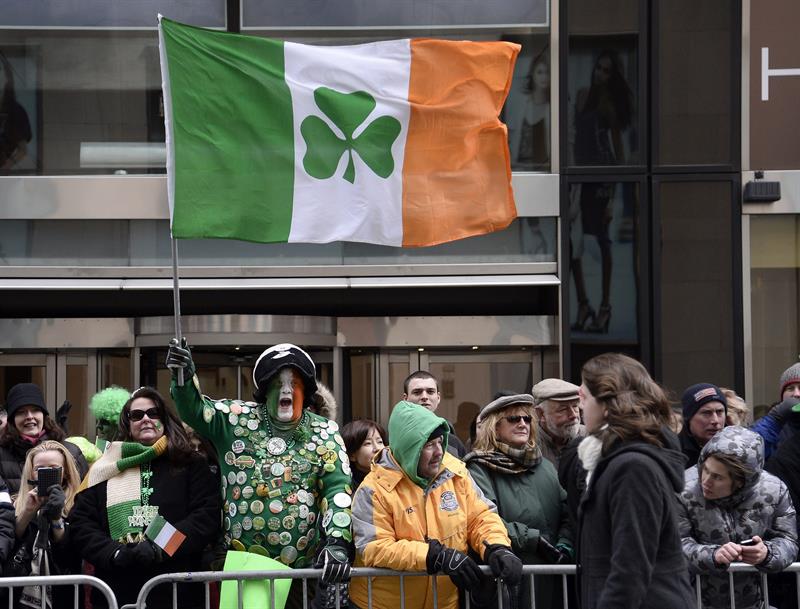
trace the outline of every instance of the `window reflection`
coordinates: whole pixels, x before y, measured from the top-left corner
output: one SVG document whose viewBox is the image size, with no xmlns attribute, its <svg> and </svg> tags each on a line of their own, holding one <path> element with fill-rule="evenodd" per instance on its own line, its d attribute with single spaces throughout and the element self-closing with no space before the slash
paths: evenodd
<svg viewBox="0 0 800 609">
<path fill-rule="evenodd" d="M 638 184 L 622 182 L 588 182 L 570 185 L 570 273 L 571 277 L 570 300 L 573 365 L 579 370 L 582 363 L 594 355 L 612 349 L 630 353 L 630 349 L 638 350 L 638 236 L 636 231 L 638 211 Z"/>
<path fill-rule="evenodd" d="M 527 35 L 525 36 L 508 36 L 503 39 L 523 45 L 517 60 L 511 86 L 503 114 L 503 120 L 507 125 L 512 171 L 549 171 L 550 167 L 551 116 L 550 107 L 551 93 L 550 56 L 547 35 Z"/>
<path fill-rule="evenodd" d="M 569 97 L 569 151 L 571 164 L 582 166 L 605 166 L 638 164 L 640 154 L 637 133 L 637 114 L 635 93 L 638 89 L 638 60 L 635 34 L 614 36 L 571 36 L 570 43 L 568 79 Z"/>
<path fill-rule="evenodd" d="M 38 151 L 31 123 L 37 119 L 37 110 L 35 86 L 31 86 L 37 75 L 35 57 L 26 55 L 24 47 L 0 47 L 0 175 L 30 171 L 36 168 L 38 163 Z"/>
</svg>

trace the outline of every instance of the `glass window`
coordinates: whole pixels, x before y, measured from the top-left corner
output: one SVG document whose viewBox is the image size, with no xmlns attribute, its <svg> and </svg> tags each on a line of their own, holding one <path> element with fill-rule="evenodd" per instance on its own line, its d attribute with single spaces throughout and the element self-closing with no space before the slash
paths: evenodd
<svg viewBox="0 0 800 609">
<path fill-rule="evenodd" d="M 661 341 L 662 381 L 679 395 L 689 384 L 707 382 L 735 389 L 734 350 L 734 310 L 732 220 L 733 216 L 732 187 L 731 182 L 664 182 L 659 185 L 661 235 L 661 317 L 660 321 Z"/>
<path fill-rule="evenodd" d="M 638 300 L 639 282 L 639 185 L 632 182 L 586 182 L 570 185 L 569 240 L 570 269 L 569 308 L 571 312 L 570 327 L 570 343 L 573 379 L 580 378 L 580 369 L 583 363 L 595 355 L 608 351 L 619 351 L 639 357 L 639 337 Z"/>
<path fill-rule="evenodd" d="M 708 164 L 732 164 L 734 160 L 731 155 L 732 115 L 732 82 L 733 66 L 737 64 L 732 44 L 732 29 L 737 21 L 728 0 L 708 0 L 700 3 L 690 0 L 672 0 L 658 3 L 658 106 L 657 163 L 663 165 Z"/>
<path fill-rule="evenodd" d="M 40 174 L 49 175 L 111 173 L 116 170 L 133 173 L 164 173 L 164 131 L 157 31 L 45 31 L 3 30 L 0 46 L 0 68 L 6 89 L 0 139 L 0 174 Z"/>
<path fill-rule="evenodd" d="M 642 163 L 640 143 L 639 116 L 639 66 L 638 3 L 630 0 L 621 2 L 577 0 L 569 3 L 568 20 L 569 27 L 567 79 L 567 158 L 570 165 L 583 167 L 633 165 Z"/>
<path fill-rule="evenodd" d="M 180 265 L 185 266 L 339 265 L 393 264 L 551 262 L 556 260 L 556 218 L 519 218 L 503 231 L 426 248 L 398 248 L 358 243 L 304 244 L 257 244 L 232 240 L 182 240 L 179 245 Z M 7 220 L 0 223 L 0 266 L 162 266 L 171 264 L 168 221 L 70 220 Z"/>
<path fill-rule="evenodd" d="M 448 361 L 447 356 L 430 356 L 437 361 L 431 361 L 430 372 L 438 379 L 441 399 L 436 414 L 450 421 L 454 426 L 458 438 L 464 443 L 470 439 L 471 426 L 481 408 L 490 402 L 498 391 L 507 390 L 516 393 L 528 393 L 533 384 L 531 358 L 528 353 L 517 362 L 504 360 L 502 356 L 495 358 L 491 353 L 469 356 L 453 357 L 453 361 Z"/>
<path fill-rule="evenodd" d="M 550 170 L 551 158 L 551 89 L 549 36 L 545 34 L 531 34 L 522 36 L 507 36 L 502 39 L 520 44 L 522 49 L 516 63 L 513 78 L 502 117 L 508 128 L 509 147 L 512 170 L 546 172 Z"/>
<path fill-rule="evenodd" d="M 750 224 L 752 359 L 753 383 L 751 393 L 756 414 L 779 400 L 779 378 L 784 370 L 798 361 L 800 350 L 800 242 L 800 216 L 778 215 L 751 215 Z"/>
</svg>

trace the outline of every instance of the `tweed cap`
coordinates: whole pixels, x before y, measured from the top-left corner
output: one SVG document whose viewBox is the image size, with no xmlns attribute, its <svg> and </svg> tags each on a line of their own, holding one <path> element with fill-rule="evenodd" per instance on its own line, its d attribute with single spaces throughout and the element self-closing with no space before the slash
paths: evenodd
<svg viewBox="0 0 800 609">
<path fill-rule="evenodd" d="M 482 420 L 491 413 L 498 412 L 508 407 L 513 405 L 530 406 L 534 406 L 534 399 L 532 395 L 528 394 L 519 394 L 515 395 L 503 396 L 486 405 L 481 411 L 479 415 L 479 420 Z"/>
<path fill-rule="evenodd" d="M 558 401 L 570 401 L 578 399 L 578 386 L 558 378 L 547 378 L 534 385 L 532 389 L 532 395 L 534 399 L 534 403 L 537 405 L 549 400 Z"/>
</svg>

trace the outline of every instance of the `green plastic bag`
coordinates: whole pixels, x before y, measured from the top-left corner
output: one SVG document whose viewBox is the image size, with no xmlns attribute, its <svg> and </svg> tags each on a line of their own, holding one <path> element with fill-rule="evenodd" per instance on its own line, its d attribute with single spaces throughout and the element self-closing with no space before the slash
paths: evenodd
<svg viewBox="0 0 800 609">
<path fill-rule="evenodd" d="M 276 560 L 250 552 L 228 551 L 223 571 L 238 571 L 291 570 L 288 566 Z M 271 587 L 271 580 L 247 580 L 243 582 L 243 609 L 270 609 Z M 220 609 L 238 609 L 238 593 L 236 581 L 226 581 L 222 583 L 220 602 Z M 292 582 L 292 579 L 276 579 L 275 584 L 275 604 L 274 609 L 284 609 Z"/>
</svg>

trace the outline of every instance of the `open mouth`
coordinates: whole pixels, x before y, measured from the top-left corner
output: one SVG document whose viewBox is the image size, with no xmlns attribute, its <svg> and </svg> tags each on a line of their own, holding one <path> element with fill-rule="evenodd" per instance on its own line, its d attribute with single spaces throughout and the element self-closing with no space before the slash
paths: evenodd
<svg viewBox="0 0 800 609">
<path fill-rule="evenodd" d="M 281 408 L 290 408 L 292 405 L 292 400 L 289 398 L 281 398 L 279 402 L 280 409 Z"/>
</svg>

